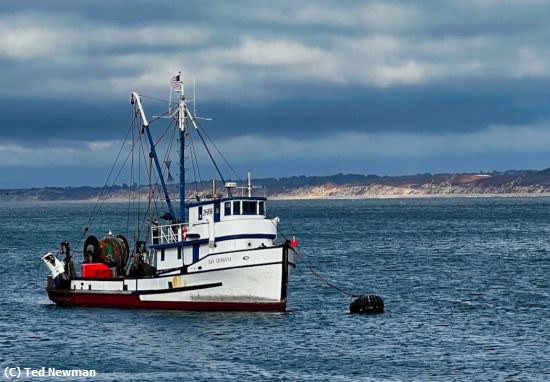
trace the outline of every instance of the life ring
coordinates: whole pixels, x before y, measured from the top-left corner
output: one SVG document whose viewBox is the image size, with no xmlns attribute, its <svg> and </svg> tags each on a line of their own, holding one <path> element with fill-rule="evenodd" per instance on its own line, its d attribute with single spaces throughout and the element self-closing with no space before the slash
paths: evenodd
<svg viewBox="0 0 550 382">
<path fill-rule="evenodd" d="M 182 226 L 181 230 L 182 236 L 182 240 L 184 240 L 185 241 L 187 237 L 187 231 L 188 231 L 186 226 Z"/>
</svg>

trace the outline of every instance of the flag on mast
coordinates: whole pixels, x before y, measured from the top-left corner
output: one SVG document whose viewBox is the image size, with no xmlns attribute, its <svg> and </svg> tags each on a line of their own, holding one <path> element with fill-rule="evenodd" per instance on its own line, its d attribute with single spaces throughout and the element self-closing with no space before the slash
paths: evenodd
<svg viewBox="0 0 550 382">
<path fill-rule="evenodd" d="M 180 74 L 173 76 L 170 81 L 171 86 L 173 90 L 180 90 L 181 88 L 181 83 Z"/>
</svg>

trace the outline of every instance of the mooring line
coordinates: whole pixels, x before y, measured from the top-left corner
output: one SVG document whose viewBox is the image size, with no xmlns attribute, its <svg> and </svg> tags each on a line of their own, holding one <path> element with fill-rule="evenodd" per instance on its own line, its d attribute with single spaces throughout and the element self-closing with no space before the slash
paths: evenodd
<svg viewBox="0 0 550 382">
<path fill-rule="evenodd" d="M 355 294 L 338 286 L 334 284 L 316 271 L 311 265 L 307 259 L 301 254 L 300 254 L 296 248 L 291 248 L 296 254 L 304 263 L 307 269 L 323 283 L 327 286 L 332 288 L 351 298 L 358 297 L 368 293 Z M 272 219 L 269 219 L 276 229 L 277 232 L 284 238 L 286 242 L 290 241 L 273 221 Z"/>
</svg>

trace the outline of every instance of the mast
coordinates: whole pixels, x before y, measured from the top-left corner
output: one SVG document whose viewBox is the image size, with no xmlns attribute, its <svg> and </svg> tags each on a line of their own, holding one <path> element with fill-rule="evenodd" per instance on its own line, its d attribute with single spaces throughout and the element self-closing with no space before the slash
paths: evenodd
<svg viewBox="0 0 550 382">
<path fill-rule="evenodd" d="M 186 107 L 185 102 L 183 81 L 181 77 L 181 71 L 178 75 L 179 86 L 178 91 L 179 95 L 178 116 L 178 122 L 180 142 L 180 186 L 179 190 L 180 202 L 180 223 L 185 223 L 185 154 L 185 129 Z"/>
</svg>

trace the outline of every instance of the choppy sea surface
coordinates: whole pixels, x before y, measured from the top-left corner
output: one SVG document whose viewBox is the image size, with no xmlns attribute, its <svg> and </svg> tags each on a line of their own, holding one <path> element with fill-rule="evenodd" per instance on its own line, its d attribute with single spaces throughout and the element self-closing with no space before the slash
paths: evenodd
<svg viewBox="0 0 550 382">
<path fill-rule="evenodd" d="M 319 272 L 339 286 L 357 292 L 372 292 L 384 297 L 386 312 L 378 315 L 349 315 L 349 298 L 319 284 L 302 261 L 290 278 L 287 313 L 208 313 L 87 308 L 60 308 L 50 303 L 44 290 L 46 274 L 39 259 L 47 250 L 55 250 L 62 239 L 69 239 L 80 262 L 80 232 L 94 205 L 85 203 L 34 203 L 0 204 L 0 381 L 6 367 L 77 369 L 94 369 L 98 373 L 94 380 L 141 381 L 175 380 L 204 381 L 288 380 L 296 381 L 550 381 L 550 198 L 435 198 L 429 199 L 270 201 L 268 214 L 280 217 L 282 231 L 298 238 L 300 254 Z M 127 217 L 126 204 L 108 204 L 94 226 L 96 233 L 125 226 Z"/>
</svg>

